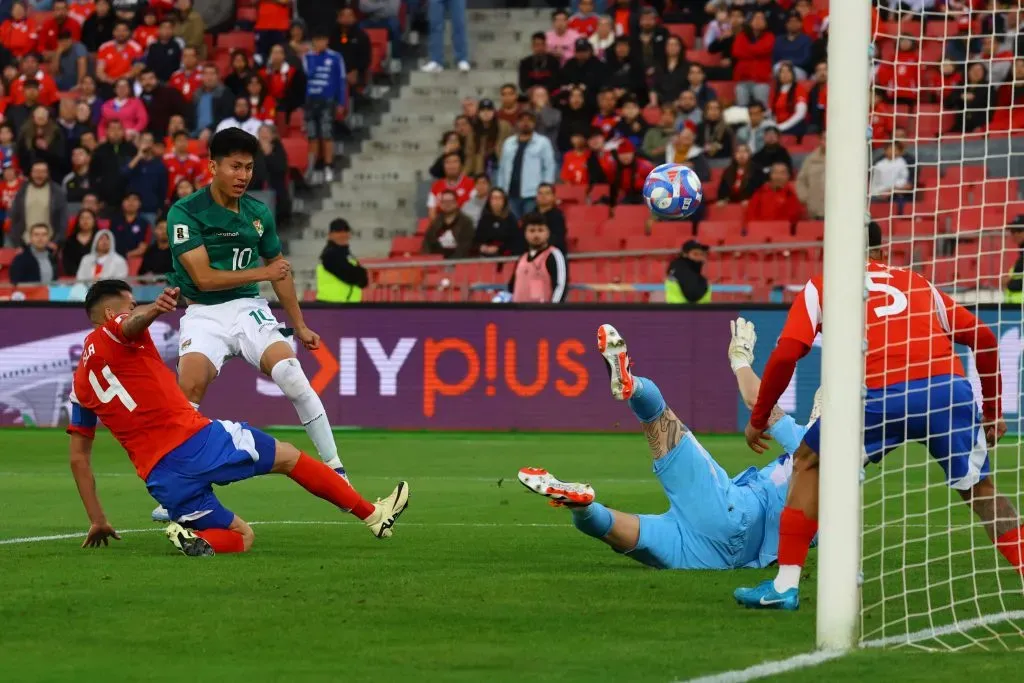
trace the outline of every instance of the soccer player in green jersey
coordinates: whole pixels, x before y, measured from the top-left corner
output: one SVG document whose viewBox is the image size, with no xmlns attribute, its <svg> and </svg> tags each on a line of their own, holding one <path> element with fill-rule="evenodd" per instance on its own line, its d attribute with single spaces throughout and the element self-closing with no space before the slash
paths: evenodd
<svg viewBox="0 0 1024 683">
<path fill-rule="evenodd" d="M 240 355 L 251 365 L 270 377 L 294 406 L 300 420 L 323 461 L 342 476 L 346 476 L 321 399 L 312 388 L 267 301 L 259 296 L 258 282 L 270 282 L 294 330 L 294 336 L 307 350 L 319 348 L 320 337 L 303 322 L 289 262 L 283 257 L 273 214 L 266 205 L 247 194 L 258 146 L 257 139 L 239 128 L 228 128 L 214 135 L 209 146 L 212 184 L 173 204 L 167 218 L 173 265 L 172 284 L 180 288 L 188 307 L 180 323 L 178 382 L 189 401 L 198 406 L 226 359 Z M 159 507 L 154 513 L 154 520 L 164 517 Z"/>
</svg>

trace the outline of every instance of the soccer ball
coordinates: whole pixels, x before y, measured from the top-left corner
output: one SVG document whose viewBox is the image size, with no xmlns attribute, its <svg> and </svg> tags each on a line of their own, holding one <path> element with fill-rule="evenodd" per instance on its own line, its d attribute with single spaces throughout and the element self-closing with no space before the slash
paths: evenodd
<svg viewBox="0 0 1024 683">
<path fill-rule="evenodd" d="M 647 177 L 643 189 L 644 198 L 650 210 L 657 218 L 671 220 L 685 219 L 694 215 L 701 205 L 703 198 L 701 181 L 694 171 L 680 164 L 668 163 L 657 166 Z"/>
</svg>

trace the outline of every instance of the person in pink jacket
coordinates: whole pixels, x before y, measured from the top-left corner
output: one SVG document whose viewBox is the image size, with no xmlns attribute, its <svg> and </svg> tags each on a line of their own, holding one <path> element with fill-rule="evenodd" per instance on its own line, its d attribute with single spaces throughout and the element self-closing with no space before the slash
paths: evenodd
<svg viewBox="0 0 1024 683">
<path fill-rule="evenodd" d="M 746 107 L 754 100 L 766 105 L 769 95 L 773 76 L 772 69 L 772 56 L 775 39 L 774 35 L 768 30 L 765 14 L 760 11 L 754 11 L 746 28 L 736 36 L 732 47 L 733 73 L 733 80 L 737 82 L 735 93 L 737 105 Z"/>
<path fill-rule="evenodd" d="M 147 126 L 149 121 L 147 112 L 143 103 L 140 99 L 134 96 L 130 82 L 126 79 L 120 79 L 115 84 L 115 97 L 103 103 L 99 125 L 99 134 L 101 139 L 105 139 L 107 126 L 113 120 L 120 120 L 124 127 L 127 139 L 134 141 Z"/>
</svg>

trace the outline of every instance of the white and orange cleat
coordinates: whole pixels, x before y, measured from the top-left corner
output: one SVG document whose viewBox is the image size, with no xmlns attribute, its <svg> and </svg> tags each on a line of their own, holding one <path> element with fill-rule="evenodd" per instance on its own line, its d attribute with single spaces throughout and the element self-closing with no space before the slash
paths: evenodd
<svg viewBox="0 0 1024 683">
<path fill-rule="evenodd" d="M 591 485 L 583 483 L 563 482 L 557 479 L 546 470 L 541 468 L 524 467 L 519 470 L 518 477 L 521 484 L 530 490 L 549 499 L 554 506 L 580 506 L 592 504 L 595 498 L 595 492 Z"/>
<path fill-rule="evenodd" d="M 635 389 L 635 383 L 631 371 L 632 362 L 629 356 L 625 340 L 614 327 L 608 324 L 604 324 L 599 327 L 597 332 L 598 348 L 608 366 L 610 377 L 610 387 L 613 397 L 619 400 L 627 400 L 632 397 Z"/>
</svg>

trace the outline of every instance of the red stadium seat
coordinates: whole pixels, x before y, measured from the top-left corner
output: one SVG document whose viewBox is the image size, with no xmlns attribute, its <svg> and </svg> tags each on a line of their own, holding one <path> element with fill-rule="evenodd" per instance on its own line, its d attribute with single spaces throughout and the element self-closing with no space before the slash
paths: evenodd
<svg viewBox="0 0 1024 683">
<path fill-rule="evenodd" d="M 228 50 L 241 50 L 251 56 L 255 51 L 255 34 L 250 31 L 232 31 L 234 32 L 222 33 L 217 39 L 217 47 Z"/>
<path fill-rule="evenodd" d="M 392 239 L 390 251 L 390 256 L 406 256 L 419 254 L 422 250 L 423 242 L 421 238 L 416 236 L 399 236 Z"/>
<path fill-rule="evenodd" d="M 686 52 L 686 60 L 690 63 L 696 63 L 705 66 L 718 67 L 721 63 L 721 55 L 711 53 L 704 50 L 698 50 L 688 49 Z"/>
<path fill-rule="evenodd" d="M 796 224 L 795 236 L 801 241 L 822 241 L 824 234 L 824 221 L 801 221 Z"/>
<path fill-rule="evenodd" d="M 661 111 L 658 106 L 648 105 L 643 109 L 642 114 L 644 121 L 650 126 L 658 126 L 660 121 Z"/>
<path fill-rule="evenodd" d="M 586 200 L 587 189 L 586 186 L 576 185 L 559 184 L 555 186 L 556 198 L 565 206 L 573 204 L 584 204 Z"/>
<path fill-rule="evenodd" d="M 614 209 L 614 216 L 608 220 L 624 225 L 632 227 L 635 233 L 643 232 L 646 221 L 650 214 L 649 209 L 644 205 L 620 205 Z"/>
<path fill-rule="evenodd" d="M 711 246 L 719 246 L 728 243 L 735 243 L 742 240 L 741 224 L 734 221 L 703 221 L 698 224 L 698 239 Z"/>
<path fill-rule="evenodd" d="M 958 187 L 965 183 L 978 183 L 986 180 L 986 167 L 982 164 L 974 165 L 952 165 L 944 167 L 944 172 L 940 181 L 940 186 Z"/>
<path fill-rule="evenodd" d="M 370 74 L 382 74 L 384 70 L 383 66 L 388 57 L 389 45 L 387 29 L 381 28 L 369 28 L 365 30 L 370 39 L 371 47 L 371 55 Z"/>
<path fill-rule="evenodd" d="M 302 133 L 305 129 L 305 116 L 304 109 L 299 108 L 291 112 L 288 119 L 288 128 L 292 131 Z"/>
<path fill-rule="evenodd" d="M 190 139 L 188 143 L 188 152 L 197 156 L 202 157 L 206 156 L 208 150 L 207 143 L 198 139 Z"/>
<path fill-rule="evenodd" d="M 417 228 L 415 234 L 418 237 L 422 237 L 426 232 L 431 222 L 429 218 L 420 218 L 417 222 Z"/>
<path fill-rule="evenodd" d="M 677 36 L 682 40 L 684 49 L 693 47 L 696 42 L 696 26 L 692 24 L 673 23 L 664 24 L 671 35 Z"/>
<path fill-rule="evenodd" d="M 585 234 L 570 238 L 575 242 L 575 248 L 577 252 L 612 252 L 620 250 L 623 242 L 622 238 L 614 235 Z"/>
<path fill-rule="evenodd" d="M 593 205 L 582 204 L 578 205 L 567 205 L 564 210 L 567 227 L 570 234 L 598 234 L 600 225 L 608 218 L 608 207 L 604 205 Z"/>
<path fill-rule="evenodd" d="M 708 81 L 706 84 L 714 90 L 718 98 L 725 106 L 735 102 L 735 93 L 736 83 L 732 81 Z"/>
<path fill-rule="evenodd" d="M 236 24 L 247 24 L 254 25 L 257 19 L 258 13 L 257 9 L 253 7 L 244 7 L 241 6 L 237 7 L 235 16 Z"/>
<path fill-rule="evenodd" d="M 129 271 L 129 275 L 134 277 L 138 275 L 142 264 L 142 256 L 137 256 L 135 257 L 128 257 L 127 262 Z"/>
<path fill-rule="evenodd" d="M 607 184 L 601 184 L 599 183 L 592 186 L 588 194 L 588 199 L 590 203 L 595 204 L 600 200 L 609 196 L 610 190 L 610 186 Z"/>
<path fill-rule="evenodd" d="M 651 250 L 678 249 L 680 245 L 674 234 L 656 231 L 649 235 L 637 235 L 627 238 L 625 246 L 627 251 L 642 250 Z"/>
<path fill-rule="evenodd" d="M 288 160 L 289 168 L 294 169 L 303 174 L 308 170 L 309 162 L 309 143 L 307 139 L 303 137 L 288 137 L 281 140 L 283 146 Z"/>
<path fill-rule="evenodd" d="M 745 207 L 739 204 L 728 204 L 720 206 L 713 203 L 707 203 L 707 219 L 715 221 L 732 221 L 740 225 L 745 221 Z"/>
<path fill-rule="evenodd" d="M 746 237 L 751 244 L 757 244 L 790 241 L 792 232 L 791 225 L 786 221 L 752 221 L 746 225 Z"/>
</svg>

